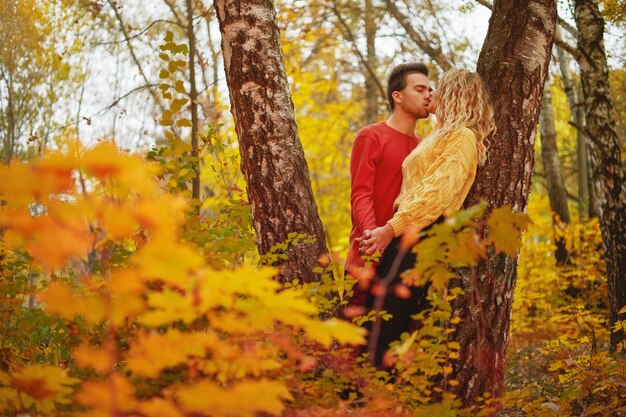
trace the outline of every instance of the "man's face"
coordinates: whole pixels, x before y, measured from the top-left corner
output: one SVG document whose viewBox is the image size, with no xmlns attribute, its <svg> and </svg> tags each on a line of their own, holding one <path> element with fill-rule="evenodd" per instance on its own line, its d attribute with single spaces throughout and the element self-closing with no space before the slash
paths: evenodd
<svg viewBox="0 0 626 417">
<path fill-rule="evenodd" d="M 398 92 L 398 97 L 400 101 L 395 103 L 396 107 L 400 106 L 404 111 L 420 119 L 429 117 L 428 107 L 431 97 L 431 89 L 428 77 L 420 73 L 411 73 L 406 76 L 406 85 L 404 89 Z"/>
</svg>

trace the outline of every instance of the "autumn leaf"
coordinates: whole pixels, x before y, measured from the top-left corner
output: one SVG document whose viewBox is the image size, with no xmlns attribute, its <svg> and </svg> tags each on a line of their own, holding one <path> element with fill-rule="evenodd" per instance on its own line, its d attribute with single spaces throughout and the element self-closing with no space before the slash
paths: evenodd
<svg viewBox="0 0 626 417">
<path fill-rule="evenodd" d="M 54 366 L 37 364 L 29 366 L 23 367 L 14 372 L 10 373 L 9 378 L 10 385 L 20 392 L 30 397 L 40 410 L 44 412 L 51 412 L 55 408 L 54 403 L 70 403 L 70 395 L 73 390 L 70 386 L 79 382 L 77 378 L 72 378 L 67 375 L 65 370 Z"/>
<path fill-rule="evenodd" d="M 502 251 L 512 257 L 516 257 L 518 251 L 521 246 L 521 235 L 523 231 L 530 222 L 529 218 L 526 214 L 512 211 L 509 205 L 494 209 L 491 213 L 487 222 L 490 229 L 489 241 L 492 242 L 498 251 Z"/>
<path fill-rule="evenodd" d="M 72 355 L 76 361 L 77 365 L 84 369 L 89 368 L 90 367 L 99 372 L 104 373 L 110 368 L 111 359 L 108 353 L 98 347 L 90 345 L 87 343 L 82 343 L 72 351 Z"/>
<path fill-rule="evenodd" d="M 262 379 L 258 381 L 247 381 L 231 385 L 228 389 L 222 388 L 210 381 L 203 381 L 193 385 L 183 386 L 178 389 L 176 395 L 182 407 L 187 411 L 193 413 L 204 413 L 208 410 L 214 415 L 219 416 L 242 417 L 253 417 L 261 413 L 267 413 L 271 415 L 278 415 L 284 410 L 284 401 L 293 399 L 286 387 L 281 383 Z"/>
<path fill-rule="evenodd" d="M 166 239 L 154 239 L 146 244 L 134 257 L 134 260 L 141 269 L 142 275 L 147 279 L 159 279 L 173 286 L 184 288 L 188 286 L 191 275 L 204 264 L 203 259 L 200 255 L 189 246 L 171 239 Z"/>
<path fill-rule="evenodd" d="M 152 398 L 152 399 L 139 403 L 138 410 L 141 415 L 148 417 L 183 417 L 185 416 L 173 402 L 160 398 Z"/>
<path fill-rule="evenodd" d="M 212 334 L 207 332 L 189 333 L 183 333 L 174 329 L 170 329 L 164 334 L 153 332 L 140 332 L 131 343 L 126 358 L 127 367 L 135 374 L 151 378 L 156 378 L 162 370 L 186 362 L 189 357 L 196 356 L 203 357 L 211 347 L 219 343 L 218 339 Z"/>
<path fill-rule="evenodd" d="M 47 288 L 40 291 L 37 295 L 38 299 L 45 305 L 45 308 L 48 313 L 57 314 L 66 319 L 72 319 L 76 316 L 82 316 L 89 322 L 93 324 L 102 322 L 105 317 L 105 313 L 104 302 L 100 297 L 91 295 L 83 296 L 75 294 L 70 286 L 59 281 L 50 281 Z"/>
<path fill-rule="evenodd" d="M 135 409 L 137 405 L 134 388 L 128 379 L 116 373 L 112 373 L 107 380 L 98 380 L 84 381 L 76 395 L 76 400 L 82 404 L 95 410 L 106 412 L 106 415 L 115 414 L 122 412 L 129 412 Z"/>
</svg>

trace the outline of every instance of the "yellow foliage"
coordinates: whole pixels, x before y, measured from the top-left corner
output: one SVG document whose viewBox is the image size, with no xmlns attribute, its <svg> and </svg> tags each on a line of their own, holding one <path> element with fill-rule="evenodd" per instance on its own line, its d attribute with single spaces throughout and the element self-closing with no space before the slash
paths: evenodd
<svg viewBox="0 0 626 417">
<path fill-rule="evenodd" d="M 126 356 L 126 363 L 128 367 L 134 374 L 152 378 L 157 377 L 162 370 L 186 362 L 188 358 L 193 356 L 202 357 L 210 350 L 211 346 L 218 345 L 219 341 L 215 335 L 207 332 L 197 333 L 183 333 L 174 329 L 169 329 L 167 333 L 161 334 L 154 332 L 140 332 L 135 338 Z"/>
<path fill-rule="evenodd" d="M 62 317 L 70 320 L 77 316 L 81 316 L 90 323 L 96 324 L 105 319 L 105 307 L 104 302 L 100 297 L 93 295 L 79 295 L 75 294 L 69 285 L 56 281 L 51 281 L 47 288 L 39 292 L 38 297 L 40 301 L 44 304 L 48 312 L 58 314 Z"/>
<path fill-rule="evenodd" d="M 98 375 L 94 379 L 82 381 L 75 398 L 88 409 L 86 415 L 107 415 L 118 413 L 136 413 L 179 416 L 189 412 L 219 415 L 254 415 L 259 412 L 278 414 L 291 397 L 285 383 L 278 377 L 283 373 L 291 373 L 302 355 L 298 347 L 280 340 L 285 337 L 320 343 L 328 348 L 332 342 L 362 344 L 364 330 L 343 321 L 318 319 L 318 308 L 308 300 L 305 289 L 283 288 L 274 279 L 277 269 L 246 266 L 230 270 L 216 270 L 208 266 L 202 248 L 181 238 L 181 225 L 194 224 L 186 216 L 186 203 L 182 198 L 161 192 L 154 176 L 158 169 L 137 157 L 119 152 L 112 144 L 105 143 L 87 150 L 74 146 L 69 154 L 57 153 L 32 163 L 41 179 L 38 187 L 4 187 L 1 191 L 9 204 L 0 210 L 0 224 L 7 229 L 3 242 L 10 255 L 25 250 L 37 265 L 43 265 L 55 273 L 43 277 L 37 297 L 48 313 L 60 316 L 64 323 L 59 331 L 75 334 L 86 328 L 88 338 L 71 349 L 75 365 Z M 44 372 L 39 383 L 16 378 L 17 388 L 44 402 L 37 409 L 54 410 L 54 403 L 62 403 L 58 381 Z M 172 379 L 158 387 L 151 387 L 146 381 L 176 372 L 186 372 L 186 381 Z M 35 171 L 31 166 L 16 164 L 3 170 L 11 179 Z M 4 406 L 20 410 L 20 405 L 6 400 Z M 12 399 L 11 385 L 0 387 Z M 32 202 L 40 205 L 34 212 Z M 149 387 L 151 394 L 142 394 Z"/>
<path fill-rule="evenodd" d="M 222 388 L 211 382 L 205 381 L 178 389 L 177 396 L 186 412 L 205 413 L 209 411 L 211 415 L 237 417 L 252 417 L 262 412 L 277 415 L 284 409 L 283 401 L 293 398 L 283 384 L 274 381 L 260 380 L 243 382 L 235 384 L 227 389 Z"/>
<path fill-rule="evenodd" d="M 76 384 L 78 380 L 67 375 L 65 370 L 58 367 L 46 365 L 30 365 L 9 373 L 0 373 L 0 405 L 6 408 L 15 407 L 20 403 L 29 408 L 33 403 L 42 414 L 52 413 L 55 408 L 54 403 L 70 403 L 71 385 Z"/>
<path fill-rule="evenodd" d="M 107 380 L 97 381 L 83 381 L 79 390 L 75 396 L 76 400 L 82 404 L 96 411 L 107 413 L 106 415 L 114 415 L 123 412 L 132 412 L 137 406 L 138 402 L 135 396 L 135 389 L 128 379 L 115 372 L 109 375 Z"/>
</svg>

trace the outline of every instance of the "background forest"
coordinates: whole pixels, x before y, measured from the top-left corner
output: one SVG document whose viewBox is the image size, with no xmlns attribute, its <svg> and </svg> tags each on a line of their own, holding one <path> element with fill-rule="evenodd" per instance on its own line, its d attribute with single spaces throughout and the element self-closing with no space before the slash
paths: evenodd
<svg viewBox="0 0 626 417">
<path fill-rule="evenodd" d="M 502 191 L 502 199 L 470 199 L 464 210 L 419 242 L 417 276 L 432 280 L 431 313 L 422 326 L 394 346 L 396 361 L 393 372 L 376 371 L 362 359 L 350 364 L 355 346 L 364 342 L 363 328 L 335 317 L 357 281 L 343 272 L 350 228 L 350 155 L 352 142 L 361 126 L 387 119 L 386 76 L 393 65 L 417 60 L 430 66 L 433 85 L 451 67 L 467 68 L 491 77 L 484 47 L 504 36 L 499 28 L 523 32 L 512 12 L 515 1 L 347 0 L 206 1 L 202 0 L 1 0 L 0 9 L 0 409 L 4 415 L 181 416 L 344 416 L 453 416 L 476 415 L 535 416 L 617 416 L 626 414 L 626 371 L 624 327 L 626 323 L 626 184 L 623 170 L 626 147 L 626 3 L 622 0 L 559 1 L 545 61 L 527 80 L 541 80 L 520 110 L 524 143 L 505 158 L 495 152 L 493 161 L 503 171 L 518 164 L 523 180 Z M 291 173 L 289 164 L 271 167 L 265 184 L 254 175 L 267 170 L 248 155 L 273 151 L 284 133 L 239 100 L 236 67 L 228 64 L 239 52 L 228 47 L 230 15 L 252 3 L 279 29 L 281 46 L 256 60 L 258 74 L 283 66 L 297 121 L 280 151 L 305 170 L 303 185 L 282 180 Z M 313 232 L 287 228 L 288 211 L 260 213 L 259 203 L 290 187 L 309 187 L 313 198 L 302 197 Z M 485 264 L 503 266 L 502 285 L 476 278 Z M 514 83 L 497 87 L 508 103 L 523 105 Z M 483 338 L 496 347 L 468 360 L 467 351 Z M 534 0 L 516 9 L 531 13 L 551 1 Z M 434 126 L 433 118 L 418 122 L 417 133 L 425 137 Z M 516 116 L 514 108 L 495 101 L 502 118 Z M 591 28 L 605 41 L 585 43 Z M 245 41 L 252 45 L 260 33 L 250 30 Z M 595 20 L 585 20 L 584 10 L 599 11 Z M 551 25 L 530 20 L 540 33 Z M 467 276 L 465 290 L 456 280 L 458 274 Z"/>
</svg>

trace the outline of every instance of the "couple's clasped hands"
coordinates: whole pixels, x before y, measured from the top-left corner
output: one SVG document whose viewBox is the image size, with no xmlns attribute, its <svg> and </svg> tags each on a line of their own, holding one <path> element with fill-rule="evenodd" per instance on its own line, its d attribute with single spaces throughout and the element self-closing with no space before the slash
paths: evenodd
<svg viewBox="0 0 626 417">
<path fill-rule="evenodd" d="M 361 238 L 356 239 L 359 243 L 359 254 L 367 256 L 372 256 L 377 253 L 382 253 L 390 243 L 394 237 L 394 232 L 392 227 L 388 224 L 387 225 L 371 230 L 365 230 Z"/>
</svg>

